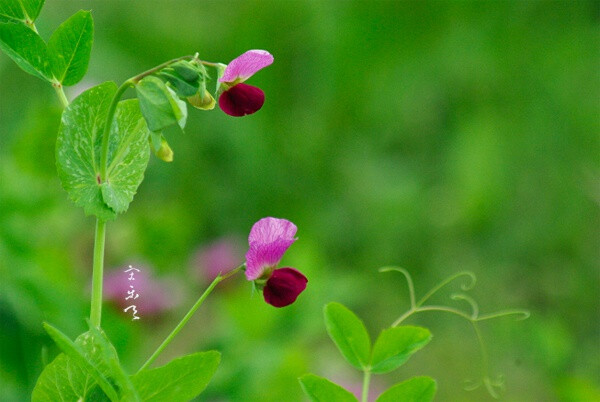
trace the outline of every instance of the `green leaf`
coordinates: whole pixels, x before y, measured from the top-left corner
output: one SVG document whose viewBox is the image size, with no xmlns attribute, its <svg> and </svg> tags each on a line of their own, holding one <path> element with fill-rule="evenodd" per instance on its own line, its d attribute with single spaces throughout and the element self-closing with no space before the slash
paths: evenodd
<svg viewBox="0 0 600 402">
<path fill-rule="evenodd" d="M 382 331 L 374 345 L 371 363 L 371 373 L 386 373 L 400 367 L 414 353 L 426 345 L 431 339 L 431 334 L 429 330 L 425 328 L 410 326 L 401 326 L 399 327 L 389 328 Z"/>
<path fill-rule="evenodd" d="M 0 49 L 5 53 L 22 69 L 28 73 L 47 81 L 52 82 L 52 77 L 48 56 L 47 47 L 45 43 L 38 34 L 33 31 L 28 27 L 19 23 L 0 23 Z"/>
<path fill-rule="evenodd" d="M 87 70 L 90 57 L 93 39 L 93 20 L 90 12 L 81 10 L 60 25 L 52 35 L 48 43 L 48 50 L 51 63 L 55 78 L 65 86 L 70 86 L 75 84 L 81 80 L 85 74 Z"/>
<path fill-rule="evenodd" d="M 149 151 L 148 140 L 149 132 L 140 111 L 137 99 L 131 99 L 119 102 L 116 110 L 109 141 L 107 179 L 101 186 L 102 193 L 104 202 L 117 213 L 125 212 L 132 200 L 143 177 L 149 158 Z"/>
<path fill-rule="evenodd" d="M 82 367 L 76 363 L 66 355 L 61 353 L 49 364 L 45 366 L 32 392 L 32 402 L 47 402 L 100 401 L 105 402 L 110 400 L 97 384 L 92 376 Z"/>
<path fill-rule="evenodd" d="M 146 402 L 167 402 L 188 401 L 200 394 L 205 388 L 214 374 L 220 362 L 220 353 L 215 351 L 207 351 L 193 354 L 175 359 L 161 367 L 142 371 L 133 376 L 132 380 L 142 400 Z"/>
<path fill-rule="evenodd" d="M 44 3 L 44 0 L 0 0 L 0 22 L 6 22 L 19 21 L 24 23 L 28 20 L 32 24 L 38 16 Z"/>
<path fill-rule="evenodd" d="M 88 355 L 91 362 L 96 364 L 101 370 L 106 370 L 110 375 L 110 380 L 118 386 L 120 401 L 124 402 L 129 401 L 133 402 L 140 401 L 138 394 L 130 378 L 121 367 L 116 350 L 104 332 L 100 329 L 95 327 L 88 320 L 89 334 L 86 338 L 84 333 L 84 339 L 89 340 L 88 348 L 89 352 Z"/>
<path fill-rule="evenodd" d="M 351 393 L 342 387 L 324 378 L 311 374 L 307 374 L 299 378 L 299 381 L 303 390 L 312 402 L 358 402 L 357 398 Z"/>
<path fill-rule="evenodd" d="M 46 323 L 44 323 L 45 330 L 59 347 L 75 365 L 81 368 L 97 382 L 100 387 L 111 400 L 117 400 L 117 393 L 113 386 L 110 384 L 104 373 L 100 370 L 98 366 L 89 361 L 89 356 L 85 356 L 84 351 L 79 346 L 74 343 L 65 335 L 57 329 Z M 85 333 L 80 336 L 80 344 L 86 346 L 89 341 L 89 334 Z M 61 383 L 56 386 L 60 388 Z"/>
<path fill-rule="evenodd" d="M 427 402 L 433 400 L 437 387 L 436 382 L 431 377 L 414 377 L 408 380 L 393 386 L 380 395 L 375 402 L 396 402 L 400 401 L 407 402 Z"/>
<path fill-rule="evenodd" d="M 177 123 L 182 129 L 185 125 L 187 116 L 187 110 L 185 102 L 181 101 L 171 89 L 167 87 L 163 81 L 156 77 L 152 76 L 144 77 L 136 86 L 136 89 L 142 114 L 146 120 L 148 127 L 151 131 L 157 131 Z"/>
<path fill-rule="evenodd" d="M 170 64 L 170 68 L 172 69 L 186 81 L 191 83 L 196 82 L 200 79 L 200 74 L 197 67 L 189 62 L 184 60 L 181 60 L 174 63 Z"/>
<path fill-rule="evenodd" d="M 54 361 L 45 367 L 37 382 L 32 395 L 32 401 L 69 401 L 80 400 L 91 401 L 104 400 L 135 402 L 140 400 L 131 380 L 121 367 L 116 351 L 102 330 L 89 324 L 89 331 L 81 335 L 73 343 L 66 335 L 45 322 L 44 326 L 47 332 L 64 353 L 59 355 Z"/>
<path fill-rule="evenodd" d="M 126 210 L 142 180 L 149 159 L 148 130 L 139 109 L 138 101 L 134 99 L 119 102 L 114 117 L 109 136 L 107 179 L 103 184 L 100 179 L 100 166 L 102 135 L 110 103 L 117 89 L 114 83 L 108 82 L 85 91 L 64 110 L 57 140 L 56 156 L 58 172 L 63 186 L 75 204 L 84 208 L 86 214 L 94 214 L 102 220 L 114 219 L 117 214 Z"/>
<path fill-rule="evenodd" d="M 198 80 L 189 82 L 187 81 L 173 69 L 164 69 L 158 74 L 168 82 L 175 88 L 176 92 L 179 97 L 188 97 L 193 95 L 199 90 L 199 84 Z"/>
<path fill-rule="evenodd" d="M 368 367 L 371 345 L 369 336 L 363 322 L 351 311 L 344 306 L 338 303 L 332 302 L 325 306 L 324 312 L 326 328 L 329 335 L 347 361 L 357 368 L 363 369 Z"/>
</svg>

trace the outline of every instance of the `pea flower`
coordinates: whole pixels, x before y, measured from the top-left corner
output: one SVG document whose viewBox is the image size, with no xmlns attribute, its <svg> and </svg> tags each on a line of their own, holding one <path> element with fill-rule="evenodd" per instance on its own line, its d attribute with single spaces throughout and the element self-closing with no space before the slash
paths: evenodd
<svg viewBox="0 0 600 402">
<path fill-rule="evenodd" d="M 266 302 L 276 307 L 284 307 L 293 303 L 301 292 L 305 290 L 308 280 L 302 273 L 293 268 L 287 267 L 276 269 L 285 252 L 296 240 L 295 236 L 297 228 L 292 222 L 282 219 L 268 217 L 260 220 L 253 225 L 249 235 L 249 249 L 246 255 L 246 269 L 245 274 L 247 279 L 256 283 L 258 287 L 263 289 L 263 295 Z"/>
<path fill-rule="evenodd" d="M 220 86 L 226 89 L 221 93 L 219 100 L 219 105 L 222 110 L 229 115 L 237 117 L 255 113 L 263 106 L 265 98 L 264 92 L 259 88 L 242 83 L 263 68 L 273 64 L 273 57 L 268 51 L 262 50 L 249 50 L 231 61 L 224 70 L 223 76 L 219 78 Z"/>
</svg>

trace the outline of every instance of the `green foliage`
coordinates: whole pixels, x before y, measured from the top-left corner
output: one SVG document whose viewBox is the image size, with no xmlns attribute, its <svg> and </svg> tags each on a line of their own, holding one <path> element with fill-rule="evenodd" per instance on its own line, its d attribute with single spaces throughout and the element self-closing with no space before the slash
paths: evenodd
<svg viewBox="0 0 600 402">
<path fill-rule="evenodd" d="M 89 331 L 81 335 L 73 342 L 65 335 L 57 329 L 48 324 L 44 324 L 46 331 L 64 353 L 59 355 L 54 361 L 47 366 L 39 377 L 32 396 L 32 401 L 72 401 L 74 396 L 77 400 L 92 400 L 108 398 L 112 401 L 140 401 L 132 382 L 121 367 L 116 351 L 102 330 L 89 325 Z M 99 386 L 103 393 L 96 389 L 95 384 Z"/>
<path fill-rule="evenodd" d="M 183 402 L 188 401 L 200 394 L 205 388 L 217 370 L 220 360 L 220 353 L 215 351 L 207 351 L 193 354 L 178 358 L 161 367 L 142 371 L 133 376 L 132 380 L 142 400 L 150 402 Z"/>
<path fill-rule="evenodd" d="M 376 402 L 396 402 L 400 401 L 405 402 L 428 402 L 433 400 L 437 386 L 435 380 L 429 377 L 421 376 L 423 377 L 415 377 L 393 386 L 381 394 L 376 400 Z"/>
<path fill-rule="evenodd" d="M 394 370 L 406 362 L 411 355 L 426 345 L 431 339 L 431 334 L 429 329 L 411 326 L 400 326 L 383 330 L 376 341 L 373 349 L 373 353 L 371 361 L 371 372 L 381 374 Z"/>
<path fill-rule="evenodd" d="M 36 384 L 32 397 L 33 402 L 86 400 L 87 401 L 107 400 L 127 402 L 146 401 L 156 402 L 163 401 L 187 401 L 199 395 L 205 388 L 214 374 L 220 362 L 220 353 L 213 351 L 197 353 L 173 360 L 165 366 L 140 372 L 130 377 L 126 374 L 121 366 L 115 349 L 102 330 L 89 325 L 89 331 L 81 335 L 73 342 L 64 334 L 48 324 L 43 325 L 47 332 L 64 353 L 60 355 L 44 369 Z"/>
<path fill-rule="evenodd" d="M 102 183 L 100 179 L 101 139 L 110 103 L 117 89 L 115 83 L 107 82 L 86 91 L 74 100 L 64 111 L 58 136 L 56 152 L 58 173 L 63 186 L 75 204 L 84 208 L 86 214 L 93 214 L 104 220 L 114 219 L 117 214 L 126 210 L 142 180 L 149 156 L 148 137 L 149 133 L 143 118 L 140 113 L 137 100 L 126 100 L 118 103 L 109 137 L 107 179 Z"/>
<path fill-rule="evenodd" d="M 28 73 L 47 81 L 52 81 L 52 76 L 47 47 L 45 43 L 39 35 L 27 26 L 19 23 L 0 23 L 0 49 L 6 54 L 21 68 Z"/>
<path fill-rule="evenodd" d="M 185 103 L 178 98 L 174 91 L 169 88 L 163 81 L 153 76 L 149 76 L 142 79 L 136 86 L 136 90 L 140 104 L 141 111 L 147 123 L 149 130 L 154 131 L 159 131 L 171 125 L 178 124 L 181 128 L 185 127 L 187 116 L 187 108 Z"/>
<path fill-rule="evenodd" d="M 44 0 L 2 0 L 0 3 L 0 22 L 11 22 L 15 21 L 32 23 L 38 16 L 44 3 Z"/>
<path fill-rule="evenodd" d="M 351 365 L 359 369 L 367 368 L 369 364 L 371 349 L 371 345 L 369 335 L 362 321 L 351 311 L 340 303 L 332 302 L 325 306 L 324 310 L 325 322 L 328 334 L 336 345 L 341 353 Z"/>
<path fill-rule="evenodd" d="M 354 395 L 342 387 L 328 380 L 328 379 L 311 374 L 307 374 L 299 378 L 299 380 L 303 390 L 312 402 L 356 402 L 357 400 Z"/>
<path fill-rule="evenodd" d="M 73 366 L 78 368 L 81 373 L 85 373 L 94 380 L 111 400 L 117 399 L 117 392 L 107 378 L 110 374 L 110 370 L 106 368 L 106 363 L 101 359 L 95 360 L 90 357 L 96 347 L 92 338 L 89 333 L 82 334 L 78 339 L 78 344 L 74 343 L 65 335 L 57 329 L 46 323 L 45 322 L 44 327 L 50 336 L 73 364 Z M 43 373 L 38 380 L 38 384 L 41 389 L 47 388 L 51 378 L 49 375 L 44 376 Z M 69 381 L 61 380 L 55 380 L 55 384 L 51 384 L 56 386 L 56 391 L 60 392 L 61 384 L 72 381 L 67 379 Z M 99 347 L 95 350 L 99 353 L 97 355 L 103 356 Z M 83 390 L 73 388 L 76 393 Z M 66 361 L 60 361 L 66 366 Z M 85 381 L 86 386 L 89 381 Z M 58 367 L 54 369 L 59 371 Z M 69 374 L 69 369 L 66 373 Z"/>
<path fill-rule="evenodd" d="M 50 38 L 48 44 L 48 50 L 54 76 L 63 86 L 70 86 L 75 84 L 81 80 L 86 73 L 90 57 L 93 39 L 93 20 L 90 12 L 81 10 L 60 25 Z"/>
<path fill-rule="evenodd" d="M 368 393 L 369 378 L 371 374 L 384 374 L 396 369 L 408 360 L 410 356 L 423 347 L 431 340 L 431 334 L 428 329 L 414 326 L 402 326 L 383 329 L 376 341 L 371 354 L 371 346 L 369 336 L 363 323 L 354 313 L 339 303 L 332 302 L 325 306 L 324 311 L 326 327 L 331 338 L 347 361 L 365 373 L 365 381 L 363 385 L 363 396 Z M 427 377 L 417 377 L 394 386 L 382 394 L 377 400 L 381 402 L 400 401 L 428 401 L 432 399 L 435 392 L 435 381 Z M 300 379 L 304 391 L 314 401 L 337 401 L 356 400 L 353 396 L 349 400 L 347 391 L 326 379 L 312 375 L 306 375 Z"/>
</svg>

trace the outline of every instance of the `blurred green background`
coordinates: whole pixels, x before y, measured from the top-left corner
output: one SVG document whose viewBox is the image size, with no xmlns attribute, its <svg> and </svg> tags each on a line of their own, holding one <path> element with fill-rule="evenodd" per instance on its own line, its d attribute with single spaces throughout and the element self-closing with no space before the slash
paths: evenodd
<svg viewBox="0 0 600 402">
<path fill-rule="evenodd" d="M 266 91 L 265 107 L 252 117 L 232 118 L 219 111 L 191 111 L 186 132 L 166 134 L 176 157 L 170 165 L 152 158 L 144 180 L 128 212 L 107 226 L 106 270 L 137 264 L 165 286 L 172 309 L 135 321 L 107 303 L 102 322 L 130 372 L 136 370 L 178 321 L 207 284 L 197 280 L 197 251 L 224 237 L 238 239 L 238 261 L 242 261 L 251 224 L 265 216 L 285 217 L 298 225 L 298 239 L 281 262 L 299 269 L 309 277 L 308 287 L 295 304 L 282 310 L 267 306 L 240 275 L 217 290 L 159 360 L 160 364 L 188 352 L 217 348 L 224 354 L 217 374 L 199 401 L 304 401 L 297 377 L 307 372 L 327 376 L 348 387 L 360 387 L 361 375 L 344 362 L 325 333 L 321 309 L 328 301 L 340 301 L 364 318 L 373 338 L 408 308 L 407 288 L 400 275 L 376 272 L 381 265 L 401 265 L 413 273 L 420 296 L 445 277 L 461 270 L 472 270 L 480 280 L 470 294 L 478 300 L 483 313 L 516 306 L 532 310 L 531 319 L 519 322 L 505 317 L 482 326 L 491 357 L 491 374 L 506 374 L 506 401 L 600 401 L 599 301 L 600 219 L 600 3 L 593 1 L 538 2 L 232 1 L 48 1 L 36 24 L 46 40 L 59 23 L 81 8 L 94 10 L 95 40 L 88 74 L 79 87 L 66 91 L 70 99 L 79 91 L 108 80 L 120 82 L 165 60 L 198 51 L 202 59 L 226 63 L 248 49 L 268 49 L 276 62 L 248 81 Z M 0 393 L 1 401 L 26 400 L 44 364 L 58 353 L 40 324 L 48 320 L 73 338 L 85 330 L 88 311 L 94 221 L 69 201 L 57 178 L 53 153 L 61 107 L 51 87 L 19 70 L 7 56 L 0 54 Z M 467 322 L 432 312 L 406 322 L 430 327 L 435 339 L 397 372 L 372 379 L 375 392 L 416 374 L 438 379 L 438 401 L 480 401 L 492 399 L 484 390 L 463 391 L 464 380 L 479 378 L 481 363 L 474 333 Z M 452 304 L 448 296 L 459 288 L 457 283 L 432 301 Z"/>
</svg>

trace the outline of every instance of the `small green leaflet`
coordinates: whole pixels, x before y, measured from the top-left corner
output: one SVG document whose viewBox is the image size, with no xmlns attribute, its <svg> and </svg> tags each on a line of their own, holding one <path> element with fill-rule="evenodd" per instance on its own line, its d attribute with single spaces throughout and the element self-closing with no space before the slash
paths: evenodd
<svg viewBox="0 0 600 402">
<path fill-rule="evenodd" d="M 22 69 L 28 73 L 33 75 L 46 81 L 52 82 L 52 75 L 49 60 L 47 47 L 45 43 L 38 34 L 25 25 L 18 23 L 0 23 L 0 49 L 7 55 Z"/>
<path fill-rule="evenodd" d="M 355 367 L 359 369 L 367 368 L 370 360 L 371 348 L 370 338 L 363 322 L 351 311 L 340 303 L 332 302 L 325 306 L 324 312 L 326 328 L 329 335 L 347 361 Z"/>
<path fill-rule="evenodd" d="M 86 73 L 91 51 L 93 39 L 93 20 L 90 12 L 81 10 L 60 25 L 52 35 L 48 43 L 48 51 L 54 75 L 55 78 L 65 86 L 70 86 L 75 84 L 81 80 Z"/>
<path fill-rule="evenodd" d="M 136 89 L 142 114 L 146 120 L 148 128 L 152 131 L 159 131 L 171 125 L 177 124 L 183 129 L 185 125 L 187 117 L 187 110 L 186 103 L 178 98 L 174 91 L 158 78 L 153 76 L 149 76 L 144 78 L 136 85 Z"/>
<path fill-rule="evenodd" d="M 307 374 L 299 378 L 299 381 L 303 390 L 312 402 L 358 402 L 357 398 L 351 393 L 342 387 L 328 380 L 328 379 L 311 374 Z"/>
<path fill-rule="evenodd" d="M 203 391 L 213 376 L 220 362 L 220 353 L 215 351 L 207 351 L 193 354 L 175 359 L 161 367 L 142 371 L 133 376 L 132 380 L 142 400 L 146 402 L 182 402 L 191 400 Z"/>
<path fill-rule="evenodd" d="M 431 339 L 431 334 L 429 330 L 425 328 L 412 326 L 398 326 L 400 327 L 389 328 L 382 331 L 375 343 L 371 363 L 371 372 L 380 374 L 389 372 L 399 367 L 408 360 L 411 355 L 426 345 Z"/>
<path fill-rule="evenodd" d="M 19 21 L 24 23 L 27 19 L 33 23 L 38 16 L 45 1 L 42 0 L 0 0 L 0 22 L 7 22 Z"/>
<path fill-rule="evenodd" d="M 400 401 L 405 402 L 429 402 L 433 400 L 437 387 L 436 382 L 431 377 L 414 377 L 408 380 L 393 386 L 380 395 L 375 402 L 396 402 Z"/>
<path fill-rule="evenodd" d="M 64 111 L 57 139 L 56 155 L 58 172 L 62 185 L 76 205 L 83 207 L 87 215 L 95 215 L 102 220 L 110 220 L 126 210 L 142 180 L 149 157 L 148 130 L 139 109 L 137 99 L 119 101 L 110 131 L 109 141 L 107 179 L 103 184 L 100 179 L 101 138 L 110 103 L 117 89 L 115 83 L 107 82 L 84 92 L 71 103 Z"/>
</svg>

